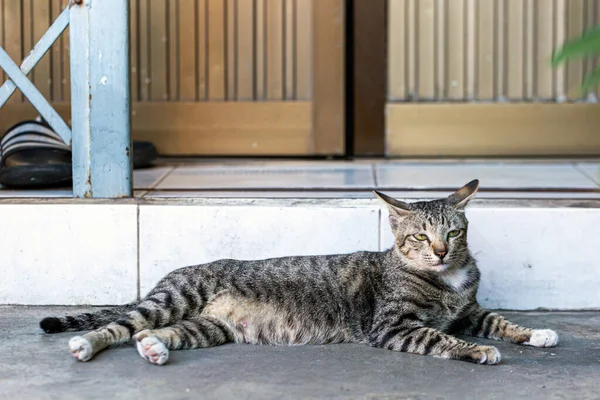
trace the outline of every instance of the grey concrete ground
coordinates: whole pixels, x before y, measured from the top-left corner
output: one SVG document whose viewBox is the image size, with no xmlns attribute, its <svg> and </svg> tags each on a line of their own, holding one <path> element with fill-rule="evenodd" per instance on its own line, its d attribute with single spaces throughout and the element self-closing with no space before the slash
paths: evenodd
<svg viewBox="0 0 600 400">
<path fill-rule="evenodd" d="M 516 322 L 533 327 L 555 329 L 562 340 L 558 348 L 540 349 L 497 343 L 504 361 L 498 366 L 481 366 L 467 363 L 399 353 L 357 345 L 304 346 L 292 348 L 230 345 L 209 349 L 172 352 L 169 363 L 161 367 L 149 364 L 129 345 L 103 352 L 90 362 L 81 363 L 74 360 L 66 347 L 71 334 L 46 335 L 37 326 L 39 319 L 44 316 L 70 313 L 80 309 L 57 307 L 0 307 L 0 398 L 17 399 L 267 399 L 315 398 L 340 399 L 596 399 L 600 399 L 600 312 L 564 313 L 504 313 Z"/>
</svg>

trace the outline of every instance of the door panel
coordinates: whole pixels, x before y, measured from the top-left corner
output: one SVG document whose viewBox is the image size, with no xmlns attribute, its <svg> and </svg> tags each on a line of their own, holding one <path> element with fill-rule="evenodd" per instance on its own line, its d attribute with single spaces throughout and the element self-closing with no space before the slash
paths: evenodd
<svg viewBox="0 0 600 400">
<path fill-rule="evenodd" d="M 130 46 L 132 117 L 132 136 L 138 140 L 152 140 L 162 155 L 342 155 L 344 151 L 344 53 L 344 0 L 131 0 Z M 38 0 L 44 7 L 37 8 L 31 19 L 22 6 L 31 6 L 32 0 L 6 2 L 0 14 L 1 23 L 7 31 L 2 44 L 16 60 L 20 61 L 67 0 Z M 68 110 L 69 90 L 68 36 L 63 36 L 33 72 L 34 80 L 61 113 Z M 19 118 L 34 118 L 35 112 L 18 94 L 0 113 L 0 130 L 4 131 Z M 35 37 L 21 36 L 22 31 L 33 33 Z"/>
<path fill-rule="evenodd" d="M 595 68 L 598 60 L 582 60 L 558 69 L 550 68 L 550 58 L 554 49 L 568 38 L 577 36 L 598 22 L 600 0 L 388 0 L 388 80 L 386 114 L 386 154 L 390 156 L 523 155 L 556 155 L 597 154 L 600 149 L 600 136 L 597 131 L 599 108 L 576 91 L 584 76 Z"/>
</svg>

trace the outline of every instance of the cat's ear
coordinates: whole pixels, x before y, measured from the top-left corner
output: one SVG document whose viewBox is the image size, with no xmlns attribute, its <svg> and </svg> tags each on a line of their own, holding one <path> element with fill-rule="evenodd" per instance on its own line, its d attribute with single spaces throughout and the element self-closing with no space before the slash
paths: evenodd
<svg viewBox="0 0 600 400">
<path fill-rule="evenodd" d="M 399 226 L 402 219 L 413 213 L 412 206 L 409 204 L 393 198 L 377 191 L 373 191 L 378 198 L 385 203 L 388 208 L 389 212 L 389 220 L 391 225 L 395 228 Z"/>
<path fill-rule="evenodd" d="M 479 186 L 479 180 L 475 179 L 465 185 L 447 198 L 448 202 L 452 205 L 457 208 L 464 208 L 477 191 Z"/>
</svg>

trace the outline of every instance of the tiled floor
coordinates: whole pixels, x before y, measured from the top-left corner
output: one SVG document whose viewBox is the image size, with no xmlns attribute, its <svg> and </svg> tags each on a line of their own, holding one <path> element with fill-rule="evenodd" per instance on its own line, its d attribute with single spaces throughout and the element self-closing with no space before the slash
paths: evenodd
<svg viewBox="0 0 600 400">
<path fill-rule="evenodd" d="M 413 161 L 361 160 L 352 162 L 342 161 L 287 161 L 237 160 L 200 160 L 196 162 L 182 162 L 162 160 L 157 168 L 134 171 L 135 197 L 248 197 L 371 198 L 373 189 L 382 190 L 398 197 L 411 198 L 427 198 L 441 196 L 475 178 L 481 179 L 480 198 L 600 198 L 600 162 L 537 162 L 529 160 L 517 161 Z M 0 190 L 0 197 L 71 197 L 70 189 L 24 191 Z"/>
</svg>

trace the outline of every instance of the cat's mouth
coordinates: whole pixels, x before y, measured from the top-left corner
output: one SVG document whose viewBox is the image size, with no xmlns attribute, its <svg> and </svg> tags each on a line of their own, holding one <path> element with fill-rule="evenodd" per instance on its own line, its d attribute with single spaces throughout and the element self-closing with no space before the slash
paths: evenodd
<svg viewBox="0 0 600 400">
<path fill-rule="evenodd" d="M 450 264 L 446 263 L 441 263 L 440 261 L 440 263 L 433 265 L 432 264 L 432 269 L 437 272 L 443 272 L 450 268 Z"/>
</svg>

